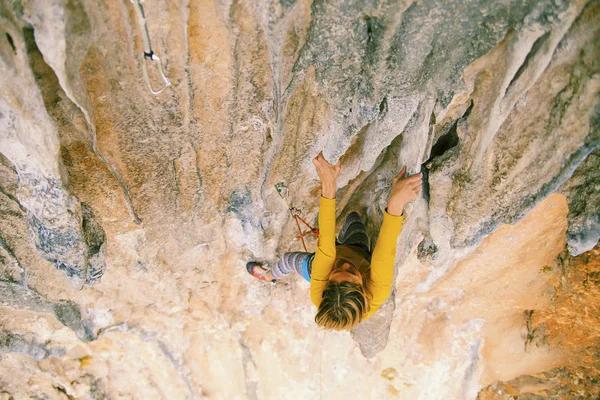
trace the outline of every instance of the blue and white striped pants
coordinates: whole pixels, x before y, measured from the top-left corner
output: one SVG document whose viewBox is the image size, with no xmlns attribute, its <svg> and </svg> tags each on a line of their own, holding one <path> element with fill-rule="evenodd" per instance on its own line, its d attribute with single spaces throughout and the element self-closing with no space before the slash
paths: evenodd
<svg viewBox="0 0 600 400">
<path fill-rule="evenodd" d="M 286 252 L 272 269 L 271 274 L 274 279 L 280 279 L 295 271 L 309 282 L 312 269 L 312 263 L 315 253 L 305 252 Z M 370 254 L 370 250 L 369 239 L 366 232 L 366 228 L 357 212 L 351 212 L 346 218 L 343 226 L 338 236 L 337 241 L 338 244 L 358 246 Z"/>
</svg>

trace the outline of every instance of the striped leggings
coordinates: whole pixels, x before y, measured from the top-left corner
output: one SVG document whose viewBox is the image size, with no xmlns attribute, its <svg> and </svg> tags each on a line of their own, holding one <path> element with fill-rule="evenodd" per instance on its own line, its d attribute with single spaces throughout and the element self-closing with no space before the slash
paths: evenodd
<svg viewBox="0 0 600 400">
<path fill-rule="evenodd" d="M 296 272 L 309 282 L 312 268 L 312 263 L 315 253 L 303 252 L 286 252 L 272 269 L 271 274 L 274 279 L 280 279 L 288 275 L 293 272 Z M 367 235 L 365 226 L 357 212 L 351 212 L 346 218 L 343 226 L 338 236 L 336 243 L 338 244 L 358 246 L 370 253 L 369 239 Z"/>
</svg>

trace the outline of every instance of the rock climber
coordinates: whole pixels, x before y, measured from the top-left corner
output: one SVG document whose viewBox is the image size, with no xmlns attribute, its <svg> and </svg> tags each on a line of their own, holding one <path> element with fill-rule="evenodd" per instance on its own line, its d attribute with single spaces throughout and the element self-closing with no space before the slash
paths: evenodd
<svg viewBox="0 0 600 400">
<path fill-rule="evenodd" d="M 310 299 L 318 309 L 314 322 L 322 328 L 336 330 L 350 330 L 371 316 L 389 296 L 393 282 L 394 266 L 397 239 L 403 224 L 403 211 L 406 204 L 414 200 L 421 190 L 422 180 L 422 173 L 406 177 L 406 167 L 393 179 L 391 192 L 385 212 L 377 243 L 372 252 L 364 223 L 356 211 L 348 214 L 336 242 L 335 234 L 337 181 L 341 168 L 341 161 L 332 166 L 321 153 L 312 160 L 322 184 L 322 190 L 318 220 L 319 226 L 319 236 L 315 253 L 301 252 L 286 252 L 271 270 L 256 262 L 249 262 L 246 268 L 251 275 L 263 281 L 274 281 L 280 279 L 294 271 L 310 282 Z"/>
</svg>

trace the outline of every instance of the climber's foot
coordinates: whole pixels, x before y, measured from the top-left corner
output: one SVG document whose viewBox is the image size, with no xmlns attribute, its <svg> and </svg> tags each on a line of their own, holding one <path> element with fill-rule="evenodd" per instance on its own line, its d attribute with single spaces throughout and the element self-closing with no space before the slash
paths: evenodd
<svg viewBox="0 0 600 400">
<path fill-rule="evenodd" d="M 247 262 L 246 268 L 249 274 L 258 279 L 262 281 L 270 282 L 275 283 L 275 279 L 273 279 L 269 270 L 263 267 L 260 263 L 254 262 Z"/>
</svg>

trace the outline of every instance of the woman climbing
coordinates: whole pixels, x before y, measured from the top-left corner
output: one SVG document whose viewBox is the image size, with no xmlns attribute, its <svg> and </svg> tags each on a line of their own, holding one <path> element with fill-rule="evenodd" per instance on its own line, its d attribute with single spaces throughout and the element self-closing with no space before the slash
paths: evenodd
<svg viewBox="0 0 600 400">
<path fill-rule="evenodd" d="M 298 273 L 310 282 L 310 296 L 313 303 L 318 309 L 315 322 L 324 329 L 349 330 L 370 317 L 388 297 L 392 288 L 397 239 L 403 224 L 403 210 L 405 205 L 415 199 L 421 190 L 422 174 L 405 177 L 406 167 L 394 178 L 390 196 L 385 212 L 377 243 L 372 253 L 365 227 L 358 214 L 354 212 L 348 214 L 336 242 L 335 236 L 337 179 L 341 169 L 341 164 L 330 165 L 320 153 L 313 161 L 322 184 L 319 215 L 319 236 L 316 253 L 298 252 L 287 252 L 271 270 L 265 268 L 259 263 L 253 262 L 247 263 L 247 270 L 253 276 L 261 280 L 270 281 L 280 279 L 294 271 Z"/>
</svg>

